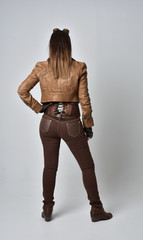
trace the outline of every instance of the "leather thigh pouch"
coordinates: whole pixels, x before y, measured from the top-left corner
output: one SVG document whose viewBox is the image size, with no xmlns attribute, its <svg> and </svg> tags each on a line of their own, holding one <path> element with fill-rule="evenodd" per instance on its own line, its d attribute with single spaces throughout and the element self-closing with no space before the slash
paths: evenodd
<svg viewBox="0 0 143 240">
<path fill-rule="evenodd" d="M 70 122 L 70 121 L 66 123 L 66 125 L 67 131 L 69 136 L 74 137 L 78 136 L 80 133 L 80 120 L 76 121 L 78 122 Z"/>
<path fill-rule="evenodd" d="M 49 119 L 43 117 L 41 120 L 40 125 L 40 129 L 43 133 L 47 133 L 50 127 L 51 123 L 51 121 L 53 120 Z"/>
</svg>

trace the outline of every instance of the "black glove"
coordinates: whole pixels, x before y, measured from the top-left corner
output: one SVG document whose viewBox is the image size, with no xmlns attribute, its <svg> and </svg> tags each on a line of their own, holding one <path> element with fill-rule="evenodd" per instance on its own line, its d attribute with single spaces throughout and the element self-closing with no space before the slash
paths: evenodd
<svg viewBox="0 0 143 240">
<path fill-rule="evenodd" d="M 48 107 L 49 107 L 50 103 L 43 103 L 42 109 L 41 109 L 40 113 L 41 113 L 45 112 Z"/>
<path fill-rule="evenodd" d="M 88 137 L 92 138 L 93 136 L 93 134 L 92 127 L 86 128 L 88 127 L 83 127 L 85 134 L 86 132 L 86 137 Z"/>
</svg>

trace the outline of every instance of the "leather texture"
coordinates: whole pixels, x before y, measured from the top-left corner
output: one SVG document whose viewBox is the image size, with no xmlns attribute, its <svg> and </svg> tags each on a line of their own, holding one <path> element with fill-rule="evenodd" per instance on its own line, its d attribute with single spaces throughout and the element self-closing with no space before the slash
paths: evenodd
<svg viewBox="0 0 143 240">
<path fill-rule="evenodd" d="M 90 212 L 91 220 L 94 222 L 98 221 L 111 219 L 113 216 L 113 214 L 109 212 L 108 213 L 104 210 L 103 203 L 102 206 L 94 206 L 94 204 L 91 208 Z"/>
<path fill-rule="evenodd" d="M 48 59 L 44 61 L 37 62 L 31 72 L 27 77 L 20 85 L 17 90 L 17 92 L 24 103 L 28 106 L 38 114 L 43 108 L 43 105 L 33 97 L 30 91 L 38 82 L 40 83 L 41 93 L 41 103 L 48 102 L 57 102 L 61 101 L 66 102 L 79 102 L 81 106 L 82 114 L 82 122 L 85 127 L 89 127 L 94 126 L 94 121 L 92 115 L 92 111 L 91 100 L 89 94 L 88 88 L 87 71 L 87 66 L 85 62 L 79 62 L 72 58 L 72 65 L 70 75 L 68 79 L 61 78 L 57 79 L 54 78 Z"/>
<path fill-rule="evenodd" d="M 52 119 L 51 121 L 51 119 L 47 119 L 43 117 L 41 120 L 40 125 L 40 129 L 43 133 L 46 132 L 47 133 L 51 124 Z"/>
</svg>

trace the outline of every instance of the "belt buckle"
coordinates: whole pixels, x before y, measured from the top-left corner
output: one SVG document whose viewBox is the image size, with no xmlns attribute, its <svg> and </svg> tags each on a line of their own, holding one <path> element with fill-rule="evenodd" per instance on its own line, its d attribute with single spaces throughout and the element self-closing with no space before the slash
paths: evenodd
<svg viewBox="0 0 143 240">
<path fill-rule="evenodd" d="M 58 104 L 56 110 L 56 115 L 59 115 L 60 116 L 56 116 L 60 121 L 62 117 L 63 106 L 63 102 L 58 102 Z M 57 114 L 57 113 L 58 113 L 59 114 Z"/>
</svg>

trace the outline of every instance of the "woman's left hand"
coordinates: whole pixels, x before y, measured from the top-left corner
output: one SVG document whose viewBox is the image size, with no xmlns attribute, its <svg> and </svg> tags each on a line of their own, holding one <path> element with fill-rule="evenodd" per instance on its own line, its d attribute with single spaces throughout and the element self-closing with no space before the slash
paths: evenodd
<svg viewBox="0 0 143 240">
<path fill-rule="evenodd" d="M 83 128 L 86 135 L 88 142 L 93 136 L 93 134 L 92 127 L 87 128 L 85 127 Z"/>
</svg>

